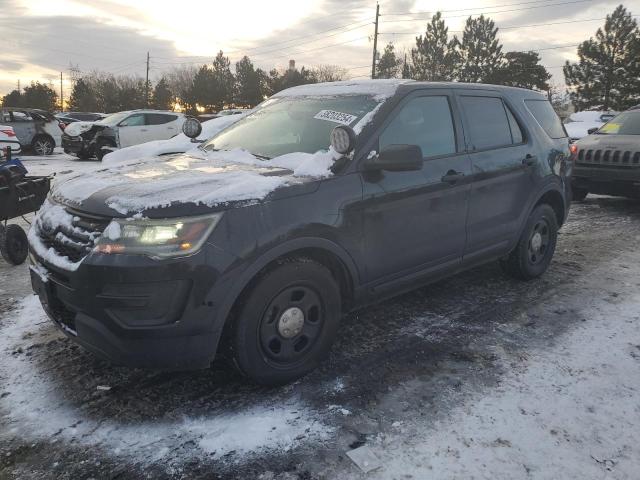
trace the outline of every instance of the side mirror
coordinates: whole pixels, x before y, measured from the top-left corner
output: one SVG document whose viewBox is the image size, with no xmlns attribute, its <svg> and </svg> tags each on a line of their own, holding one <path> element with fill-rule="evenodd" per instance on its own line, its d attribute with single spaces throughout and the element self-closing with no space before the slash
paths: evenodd
<svg viewBox="0 0 640 480">
<path fill-rule="evenodd" d="M 587 130 L 587 133 L 590 135 L 594 133 L 599 130 L 599 127 L 592 127 Z"/>
<path fill-rule="evenodd" d="M 187 117 L 184 122 L 182 126 L 182 132 L 188 137 L 192 139 L 192 142 L 196 142 L 197 137 L 202 133 L 202 126 L 200 122 L 195 118 L 191 117 Z"/>
<path fill-rule="evenodd" d="M 367 169 L 372 170 L 401 171 L 413 171 L 420 170 L 423 165 L 423 154 L 421 149 L 418 145 L 397 144 L 384 147 L 379 154 L 366 162 Z"/>
</svg>

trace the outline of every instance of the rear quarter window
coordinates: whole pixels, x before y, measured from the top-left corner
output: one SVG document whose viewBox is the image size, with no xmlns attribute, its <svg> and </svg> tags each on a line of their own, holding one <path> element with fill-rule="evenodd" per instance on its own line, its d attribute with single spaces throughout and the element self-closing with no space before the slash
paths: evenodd
<svg viewBox="0 0 640 480">
<path fill-rule="evenodd" d="M 529 99 L 524 101 L 527 108 L 550 138 L 555 139 L 565 138 L 568 136 L 560 119 L 553 109 L 550 103 L 546 100 L 537 100 Z"/>
</svg>

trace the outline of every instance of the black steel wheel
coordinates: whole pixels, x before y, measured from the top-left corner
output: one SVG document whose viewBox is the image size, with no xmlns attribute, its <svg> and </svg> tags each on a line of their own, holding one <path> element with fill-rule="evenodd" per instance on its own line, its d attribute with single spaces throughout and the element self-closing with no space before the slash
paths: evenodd
<svg viewBox="0 0 640 480">
<path fill-rule="evenodd" d="M 341 314 L 341 297 L 338 283 L 327 268 L 311 259 L 303 258 L 286 259 L 261 274 L 247 294 L 240 301 L 240 307 L 232 321 L 228 348 L 235 364 L 241 373 L 257 383 L 269 385 L 276 385 L 290 382 L 304 375 L 315 368 L 328 353 L 335 337 Z"/>
<path fill-rule="evenodd" d="M 556 246 L 558 230 L 558 224 L 555 212 L 552 207 L 546 204 L 541 204 L 536 207 L 531 214 L 516 246 L 510 254 L 500 262 L 505 272 L 518 279 L 529 280 L 542 275 L 547 269 L 552 259 Z"/>
<path fill-rule="evenodd" d="M 0 253 L 7 262 L 13 265 L 20 265 L 26 261 L 28 254 L 28 242 L 26 232 L 18 225 L 12 224 L 5 227 L 0 228 Z"/>
</svg>

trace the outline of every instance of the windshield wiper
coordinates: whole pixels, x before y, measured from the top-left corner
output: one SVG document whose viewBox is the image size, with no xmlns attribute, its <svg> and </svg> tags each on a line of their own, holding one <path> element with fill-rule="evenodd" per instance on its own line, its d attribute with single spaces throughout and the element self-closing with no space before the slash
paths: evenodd
<svg viewBox="0 0 640 480">
<path fill-rule="evenodd" d="M 271 160 L 271 157 L 269 157 L 264 155 L 252 153 L 250 153 L 254 156 L 260 159 L 265 160 Z"/>
</svg>

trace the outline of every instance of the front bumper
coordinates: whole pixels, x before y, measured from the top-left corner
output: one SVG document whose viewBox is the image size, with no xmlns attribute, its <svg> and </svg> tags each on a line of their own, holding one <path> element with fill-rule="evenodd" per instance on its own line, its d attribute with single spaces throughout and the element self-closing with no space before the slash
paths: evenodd
<svg viewBox="0 0 640 480">
<path fill-rule="evenodd" d="M 573 166 L 572 179 L 572 186 L 578 188 L 585 189 L 592 193 L 608 195 L 636 196 L 640 196 L 640 168 L 587 167 L 578 165 Z"/>
<path fill-rule="evenodd" d="M 63 133 L 61 143 L 65 153 L 80 154 L 88 152 L 88 146 L 89 142 L 85 140 L 82 136 L 72 137 Z"/>
<path fill-rule="evenodd" d="M 187 258 L 157 261 L 142 256 L 92 255 L 86 258 L 75 272 L 63 270 L 48 264 L 31 252 L 31 279 L 33 288 L 48 315 L 65 334 L 96 355 L 113 363 L 125 366 L 169 370 L 182 370 L 208 367 L 214 359 L 217 343 L 225 320 L 217 316 L 218 299 L 224 296 L 224 283 L 220 282 L 221 272 L 208 264 L 212 257 L 209 246 L 197 254 Z M 223 253 L 216 249 L 216 261 L 226 261 Z"/>
</svg>

